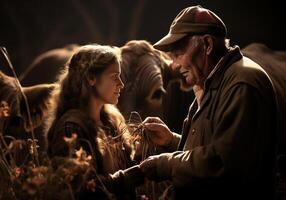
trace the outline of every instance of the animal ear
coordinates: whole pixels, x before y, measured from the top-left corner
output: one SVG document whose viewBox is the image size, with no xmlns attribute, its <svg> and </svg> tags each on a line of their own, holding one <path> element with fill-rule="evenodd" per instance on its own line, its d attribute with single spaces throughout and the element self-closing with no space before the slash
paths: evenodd
<svg viewBox="0 0 286 200">
<path fill-rule="evenodd" d="M 21 105 L 20 109 L 25 122 L 25 129 L 28 131 L 40 125 L 41 125 L 43 119 L 46 115 L 49 109 L 50 101 L 52 94 L 53 90 L 55 89 L 57 85 L 55 84 L 40 84 L 33 86 L 29 87 L 25 87 L 24 86 L 23 91 L 27 98 L 30 109 L 30 112 L 33 124 L 33 128 L 32 126 L 31 128 L 28 122 L 28 118 L 27 109 L 23 98 L 22 98 L 20 103 Z"/>
</svg>

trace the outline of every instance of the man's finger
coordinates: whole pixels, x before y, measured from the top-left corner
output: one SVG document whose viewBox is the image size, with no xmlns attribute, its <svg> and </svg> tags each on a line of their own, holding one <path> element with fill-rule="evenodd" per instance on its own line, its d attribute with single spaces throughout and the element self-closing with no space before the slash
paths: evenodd
<svg viewBox="0 0 286 200">
<path fill-rule="evenodd" d="M 163 121 L 158 117 L 147 117 L 143 122 L 143 124 L 148 123 L 163 123 Z"/>
<path fill-rule="evenodd" d="M 160 131 L 164 129 L 165 127 L 165 125 L 161 123 L 145 123 L 144 126 L 144 128 L 148 129 L 146 130 L 155 131 Z"/>
</svg>

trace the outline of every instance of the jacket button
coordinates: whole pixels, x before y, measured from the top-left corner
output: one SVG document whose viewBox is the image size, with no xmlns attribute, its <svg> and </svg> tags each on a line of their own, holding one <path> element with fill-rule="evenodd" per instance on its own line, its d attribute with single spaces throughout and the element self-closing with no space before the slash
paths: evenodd
<svg viewBox="0 0 286 200">
<path fill-rule="evenodd" d="M 191 129 L 193 130 L 191 131 L 193 135 L 195 134 L 196 130 L 195 129 Z"/>
</svg>

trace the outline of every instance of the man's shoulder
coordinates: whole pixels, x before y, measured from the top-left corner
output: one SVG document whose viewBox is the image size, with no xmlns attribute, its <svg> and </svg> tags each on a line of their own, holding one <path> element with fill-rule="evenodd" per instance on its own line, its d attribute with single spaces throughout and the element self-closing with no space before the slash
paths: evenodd
<svg viewBox="0 0 286 200">
<path fill-rule="evenodd" d="M 231 65 L 226 71 L 224 75 L 224 80 L 229 84 L 227 85 L 232 85 L 240 83 L 243 83 L 251 85 L 251 86 L 256 88 L 267 87 L 271 87 L 271 83 L 270 79 L 268 75 L 261 66 L 252 60 L 244 56 L 241 59 Z"/>
</svg>

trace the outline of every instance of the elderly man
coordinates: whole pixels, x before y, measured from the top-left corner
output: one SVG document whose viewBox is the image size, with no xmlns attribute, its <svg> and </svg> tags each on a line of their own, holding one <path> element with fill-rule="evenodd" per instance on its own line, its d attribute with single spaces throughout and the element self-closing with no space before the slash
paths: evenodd
<svg viewBox="0 0 286 200">
<path fill-rule="evenodd" d="M 170 152 L 150 157 L 140 164 L 140 168 L 148 179 L 157 181 L 166 180 L 171 180 L 173 185 L 173 199 L 205 199 L 210 197 L 214 199 L 252 199 L 256 198 L 272 199 L 274 194 L 274 165 L 276 137 L 276 107 L 275 96 L 271 81 L 266 73 L 258 64 L 242 55 L 238 46 L 229 47 L 226 38 L 226 27 L 222 20 L 211 11 L 200 6 L 192 6 L 184 9 L 179 13 L 171 24 L 169 33 L 153 46 L 161 51 L 170 52 L 173 60 L 173 66 L 179 70 L 184 77 L 183 83 L 187 86 L 192 87 L 195 93 L 196 97 L 189 110 L 188 116 L 184 122 L 182 136 L 172 132 L 159 118 L 148 117 L 144 122 L 146 128 L 154 144 L 163 147 Z"/>
<path fill-rule="evenodd" d="M 113 192 L 141 184 L 144 177 L 156 181 L 171 180 L 173 185 L 170 189 L 171 199 L 205 199 L 209 198 L 216 199 L 274 199 L 276 136 L 276 99 L 272 83 L 265 71 L 256 63 L 242 55 L 238 46 L 229 47 L 226 38 L 227 31 L 225 25 L 221 19 L 211 11 L 200 6 L 194 6 L 183 9 L 176 17 L 172 23 L 168 34 L 153 46 L 162 51 L 170 52 L 173 60 L 173 66 L 179 70 L 184 77 L 183 83 L 185 87 L 193 87 L 196 97 L 184 122 L 181 135 L 171 132 L 161 119 L 153 117 L 147 117 L 143 123 L 153 143 L 168 152 L 147 158 L 141 164 L 125 170 L 121 170 L 109 176 L 105 181 L 108 189 Z"/>
</svg>

